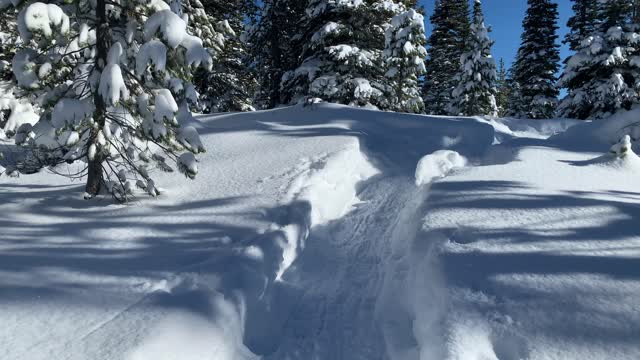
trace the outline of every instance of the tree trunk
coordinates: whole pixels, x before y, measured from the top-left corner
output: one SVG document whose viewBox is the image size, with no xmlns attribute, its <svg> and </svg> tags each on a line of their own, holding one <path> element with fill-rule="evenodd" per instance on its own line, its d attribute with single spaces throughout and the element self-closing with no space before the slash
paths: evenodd
<svg viewBox="0 0 640 360">
<path fill-rule="evenodd" d="M 96 15 L 97 19 L 96 30 L 96 37 L 98 40 L 96 44 L 97 51 L 95 61 L 96 71 L 102 72 L 106 64 L 110 37 L 109 34 L 109 25 L 106 12 L 106 5 L 105 0 L 97 0 L 96 7 Z M 103 156 L 99 154 L 95 154 L 94 158 L 88 160 L 88 173 L 85 191 L 89 198 L 93 197 L 99 194 L 103 181 L 103 173 L 102 164 L 105 160 Z M 93 118 L 97 125 L 91 132 L 87 146 L 97 145 L 98 132 L 102 130 L 104 126 L 107 111 L 104 101 L 97 91 L 94 94 L 94 101 L 95 109 Z"/>
<path fill-rule="evenodd" d="M 102 172 L 102 162 L 95 159 L 89 161 L 88 168 L 88 173 L 86 185 L 85 190 L 89 198 L 93 197 L 99 193 L 101 189 L 103 179 Z"/>
</svg>

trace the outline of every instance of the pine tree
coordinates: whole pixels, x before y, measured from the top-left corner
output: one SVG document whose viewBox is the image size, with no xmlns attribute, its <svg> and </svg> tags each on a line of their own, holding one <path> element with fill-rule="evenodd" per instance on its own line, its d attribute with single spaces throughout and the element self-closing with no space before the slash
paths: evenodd
<svg viewBox="0 0 640 360">
<path fill-rule="evenodd" d="M 33 144 L 47 137 L 53 145 L 48 151 L 54 163 L 82 161 L 86 163 L 86 199 L 106 190 L 119 200 L 126 200 L 137 186 L 153 196 L 160 194 L 150 173 L 155 168 L 173 172 L 173 162 L 179 171 L 193 179 L 198 171 L 194 154 L 205 151 L 195 128 L 181 124 L 182 116 L 191 116 L 186 107 L 197 101 L 195 89 L 190 82 L 190 68 L 200 66 L 212 67 L 211 58 L 200 39 L 186 31 L 198 24 L 187 24 L 188 12 L 183 18 L 175 12 L 183 8 L 174 2 L 174 11 L 163 1 L 155 1 L 145 4 L 134 2 L 115 5 L 104 0 L 64 3 L 64 7 L 51 3 L 27 3 L 19 16 L 19 30 L 22 43 L 12 61 L 13 72 L 20 86 L 39 98 L 43 106 L 43 115 L 35 126 L 24 124 L 17 132 L 16 143 Z"/>
<path fill-rule="evenodd" d="M 413 8 L 394 17 L 391 22 L 391 26 L 386 30 L 385 50 L 384 54 L 387 70 L 386 77 L 391 80 L 392 103 L 390 109 L 395 111 L 419 113 L 424 111 L 424 105 L 419 85 L 419 77 L 426 72 L 424 61 L 427 55 L 425 47 L 426 41 L 424 22 L 424 17 Z"/>
<path fill-rule="evenodd" d="M 423 90 L 427 114 L 442 115 L 448 114 L 452 92 L 456 85 L 454 78 L 460 67 L 460 59 L 465 49 L 465 42 L 470 30 L 469 17 L 469 7 L 468 0 L 436 0 L 434 12 L 430 19 L 433 29 L 427 43 L 429 56 L 426 63 L 426 70 L 425 81 Z"/>
<path fill-rule="evenodd" d="M 507 80 L 506 82 L 508 91 L 507 102 L 507 107 L 503 116 L 516 116 L 513 114 L 522 114 L 527 112 L 528 106 L 523 100 L 521 88 L 520 84 L 515 80 L 514 75 L 514 71 L 513 66 L 507 73 Z"/>
<path fill-rule="evenodd" d="M 558 6 L 550 0 L 528 0 L 528 7 L 523 24 L 522 42 L 518 52 L 514 69 L 514 81 L 516 82 L 521 99 L 519 108 L 510 108 L 509 113 L 516 117 L 538 119 L 552 118 L 555 112 L 559 90 L 555 85 L 556 81 L 556 74 L 559 69 L 559 46 L 555 43 L 558 37 L 557 32 Z"/>
<path fill-rule="evenodd" d="M 496 101 L 498 109 L 498 116 L 505 116 L 508 104 L 508 100 L 510 95 L 510 88 L 508 83 L 506 65 L 505 67 L 504 59 L 501 58 L 499 63 L 497 77 L 497 90 Z"/>
<path fill-rule="evenodd" d="M 214 52 L 215 63 L 212 71 L 200 71 L 196 76 L 196 84 L 201 96 L 205 112 L 211 112 L 249 111 L 253 110 L 253 96 L 256 84 L 255 75 L 249 68 L 249 51 L 245 39 L 245 19 L 252 17 L 256 11 L 254 2 L 250 0 L 203 0 L 203 8 L 215 26 L 217 32 L 223 35 L 220 45 L 220 49 Z"/>
<path fill-rule="evenodd" d="M 480 0 L 475 0 L 473 11 L 473 21 L 470 28 L 470 33 L 466 40 L 465 51 L 461 57 L 459 71 L 455 78 L 457 85 L 452 94 L 451 111 L 452 115 L 460 115 L 469 116 L 482 115 L 497 116 L 498 110 L 496 102 L 496 69 L 495 62 L 491 54 L 492 41 L 489 36 L 489 30 L 484 23 L 484 17 Z"/>
<path fill-rule="evenodd" d="M 572 7 L 573 12 L 573 16 L 568 20 L 567 25 L 569 32 L 565 35 L 564 43 L 569 45 L 571 51 L 577 51 L 582 41 L 596 31 L 598 27 L 599 7 L 598 1 L 590 0 L 572 0 L 574 3 Z"/>
<path fill-rule="evenodd" d="M 405 10 L 403 5 L 387 0 L 371 0 L 367 1 L 355 0 L 310 0 L 306 9 L 306 14 L 302 24 L 301 44 L 303 44 L 301 62 L 297 68 L 284 74 L 282 84 L 282 96 L 285 103 L 298 103 L 309 98 L 316 98 L 330 102 L 360 106 L 373 106 L 384 109 L 391 106 L 386 94 L 390 91 L 389 81 L 385 77 L 383 54 L 385 43 L 385 30 L 391 18 L 396 14 Z"/>
<path fill-rule="evenodd" d="M 298 58 L 302 51 L 301 47 L 299 30 L 300 20 L 305 14 L 306 5 L 304 1 L 292 0 L 265 0 L 248 33 L 248 42 L 250 43 L 252 64 L 256 71 L 257 75 L 258 88 L 254 97 L 257 108 L 274 108 L 283 102 L 280 92 L 281 79 L 285 73 L 294 69 L 298 66 L 299 62 Z"/>
<path fill-rule="evenodd" d="M 0 18 L 0 81 L 9 79 L 12 77 L 11 64 L 12 59 L 16 51 L 19 41 L 17 25 L 17 17 L 18 13 L 16 8 L 11 3 L 19 4 L 19 0 L 0 0 L 0 11 L 4 12 Z M 0 88 L 0 96 L 2 91 Z"/>
<path fill-rule="evenodd" d="M 633 5 L 630 1 L 608 0 L 602 4 L 598 30 L 585 38 L 577 49 L 577 53 L 570 58 L 558 84 L 568 89 L 568 94 L 562 101 L 559 108 L 559 112 L 562 116 L 583 119 L 595 119 L 608 117 L 621 109 L 629 109 L 640 101 L 639 97 L 640 85 L 640 72 L 638 68 L 640 64 L 640 48 L 637 40 L 640 36 L 637 30 L 637 25 L 633 23 Z"/>
</svg>

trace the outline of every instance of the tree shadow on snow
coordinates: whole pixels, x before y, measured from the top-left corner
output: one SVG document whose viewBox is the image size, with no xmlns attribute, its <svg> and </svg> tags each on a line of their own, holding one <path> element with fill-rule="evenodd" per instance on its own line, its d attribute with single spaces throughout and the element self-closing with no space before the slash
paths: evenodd
<svg viewBox="0 0 640 360">
<path fill-rule="evenodd" d="M 499 181 L 448 182 L 444 180 L 433 185 L 429 204 L 430 212 L 444 211 L 451 216 L 457 210 L 472 211 L 476 214 L 472 223 L 466 223 L 464 218 L 451 221 L 452 226 L 436 229 L 448 239 L 450 246 L 460 249 L 485 241 L 502 250 L 498 251 L 483 250 L 443 251 L 440 258 L 449 286 L 481 291 L 491 297 L 504 307 L 526 307 L 529 301 L 536 308 L 526 311 L 535 312 L 537 330 L 549 336 L 566 337 L 576 341 L 607 341 L 631 346 L 640 334 L 640 324 L 629 319 L 625 321 L 624 312 L 616 313 L 613 307 L 589 308 L 595 304 L 605 302 L 636 301 L 621 288 L 619 294 L 613 294 L 601 285 L 585 286 L 584 277 L 600 279 L 605 283 L 609 279 L 623 283 L 640 282 L 640 246 L 635 246 L 628 240 L 640 237 L 637 221 L 640 216 L 640 192 L 624 192 L 611 190 L 593 191 L 569 191 L 553 194 L 538 194 L 527 192 L 528 185 L 523 183 Z M 575 246 L 566 251 L 556 250 L 544 243 L 574 242 Z M 555 278 L 576 279 L 558 287 Z M 549 281 L 550 290 L 535 282 Z M 503 221 L 505 216 L 514 216 L 510 221 Z M 616 247 L 616 241 L 627 241 Z M 519 246 L 511 252 L 508 246 Z M 522 280 L 504 281 L 514 277 Z"/>
</svg>

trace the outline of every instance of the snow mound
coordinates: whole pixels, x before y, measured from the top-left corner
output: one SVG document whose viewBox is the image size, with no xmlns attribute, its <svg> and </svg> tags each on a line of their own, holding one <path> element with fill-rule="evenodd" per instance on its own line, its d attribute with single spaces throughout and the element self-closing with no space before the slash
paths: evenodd
<svg viewBox="0 0 640 360">
<path fill-rule="evenodd" d="M 285 242 L 281 243 L 283 254 L 283 259 L 276 276 L 278 280 L 292 264 L 303 249 L 312 227 L 326 224 L 334 220 L 341 218 L 354 209 L 357 204 L 361 202 L 357 195 L 358 184 L 380 173 L 378 169 L 372 164 L 360 150 L 360 145 L 358 139 L 353 139 L 341 150 L 318 158 L 312 161 L 304 162 L 297 176 L 290 185 L 284 201 L 289 205 L 290 214 L 284 226 L 279 227 L 274 224 L 274 228 L 279 228 L 285 235 Z"/>
<path fill-rule="evenodd" d="M 313 205 L 311 216 L 311 225 L 313 226 L 325 224 L 343 216 L 351 210 L 359 201 L 357 194 L 357 184 L 378 174 L 379 170 L 374 167 L 360 150 L 359 142 L 355 138 L 346 148 L 319 160 L 310 165 L 292 184 L 288 192 L 290 201 L 307 201 Z"/>
<path fill-rule="evenodd" d="M 453 170 L 465 167 L 468 162 L 466 158 L 455 151 L 447 150 L 440 150 L 422 158 L 418 164 L 415 175 L 415 182 L 417 186 L 426 185 L 439 178 L 443 178 Z"/>
<path fill-rule="evenodd" d="M 206 359 L 229 360 L 246 360 L 258 359 L 239 342 L 242 337 L 242 320 L 237 310 L 231 302 L 226 300 L 221 296 L 216 296 L 211 307 L 215 309 L 219 321 L 214 321 L 190 312 L 183 311 L 174 313 L 161 320 L 143 342 L 129 354 L 126 360 L 195 360 Z"/>
</svg>

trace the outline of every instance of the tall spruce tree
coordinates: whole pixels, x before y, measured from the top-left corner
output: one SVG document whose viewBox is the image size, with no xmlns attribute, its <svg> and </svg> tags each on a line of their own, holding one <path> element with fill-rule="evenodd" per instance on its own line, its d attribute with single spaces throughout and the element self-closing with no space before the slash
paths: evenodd
<svg viewBox="0 0 640 360">
<path fill-rule="evenodd" d="M 12 60 L 12 69 L 19 86 L 39 100 L 43 107 L 43 115 L 35 126 L 24 124 L 17 130 L 16 143 L 28 146 L 39 142 L 48 141 L 50 159 L 56 163 L 81 161 L 87 165 L 77 176 L 86 175 L 86 197 L 91 198 L 105 189 L 121 201 L 127 199 L 137 186 L 153 196 L 160 194 L 152 177 L 152 170 L 173 171 L 174 167 L 190 178 L 195 177 L 198 170 L 194 154 L 205 151 L 195 128 L 180 122 L 188 114 L 187 106 L 197 101 L 196 91 L 190 81 L 191 69 L 198 66 L 212 67 L 212 59 L 199 38 L 188 29 L 203 27 L 187 21 L 189 13 L 179 15 L 183 9 L 179 2 L 172 7 L 162 1 L 154 1 L 144 4 L 133 2 L 115 4 L 105 0 L 74 2 L 24 3 L 17 22 L 22 43 Z"/>
<path fill-rule="evenodd" d="M 508 101 L 510 94 L 510 88 L 508 83 L 506 66 L 503 58 L 501 58 L 499 62 L 498 70 L 497 75 L 497 88 L 496 101 L 498 109 L 498 116 L 505 116 L 506 112 Z"/>
<path fill-rule="evenodd" d="M 465 46 L 466 50 L 461 57 L 459 71 L 455 78 L 457 85 L 452 94 L 451 114 L 469 116 L 482 115 L 497 116 L 498 110 L 496 102 L 496 68 L 495 61 L 491 54 L 492 41 L 489 36 L 489 29 L 485 26 L 481 0 L 475 0 L 473 10 L 473 19 Z"/>
<path fill-rule="evenodd" d="M 592 0 L 572 0 L 574 3 L 572 7 L 573 13 L 567 23 L 569 30 L 563 42 L 569 45 L 570 50 L 577 51 L 583 40 L 592 34 L 598 29 L 599 11 L 599 2 Z"/>
<path fill-rule="evenodd" d="M 301 62 L 297 68 L 284 74 L 282 84 L 282 97 L 286 103 L 298 103 L 310 98 L 318 98 L 324 101 L 359 106 L 374 106 L 385 110 L 391 106 L 388 96 L 390 89 L 390 82 L 385 76 L 383 53 L 385 46 L 385 31 L 392 17 L 405 10 L 404 5 L 388 0 L 309 0 L 302 24 L 301 44 L 303 44 Z"/>
<path fill-rule="evenodd" d="M 517 84 L 520 98 L 519 104 L 513 104 L 509 111 L 510 115 L 521 118 L 544 119 L 553 117 L 557 106 L 559 91 L 556 85 L 556 74 L 560 66 L 559 47 L 556 41 L 558 37 L 557 32 L 558 8 L 557 4 L 550 0 L 528 0 L 528 7 L 523 24 L 522 42 L 518 52 L 514 69 L 514 80 Z"/>
<path fill-rule="evenodd" d="M 251 51 L 251 63 L 257 75 L 258 86 L 254 96 L 256 107 L 261 108 L 273 108 L 282 103 L 282 99 L 280 90 L 282 77 L 286 72 L 295 69 L 298 65 L 301 52 L 301 38 L 299 32 L 300 23 L 305 13 L 306 5 L 305 1 L 291 0 L 264 0 L 259 10 L 259 15 L 255 17 L 248 33 L 248 39 Z"/>
<path fill-rule="evenodd" d="M 578 48 L 577 53 L 568 60 L 567 65 L 559 81 L 559 85 L 568 88 L 568 94 L 560 104 L 559 111 L 562 116 L 584 119 L 593 119 L 606 118 L 621 109 L 629 109 L 640 101 L 640 72 L 638 68 L 640 64 L 640 48 L 637 40 L 640 36 L 633 21 L 633 5 L 630 1 L 608 0 L 602 4 L 598 29 L 583 40 Z"/>
<path fill-rule="evenodd" d="M 436 0 L 434 12 L 430 19 L 433 28 L 432 33 L 427 42 L 429 55 L 426 64 L 426 72 L 423 90 L 426 109 L 426 113 L 436 115 L 448 114 L 452 93 L 456 85 L 455 77 L 460 67 L 460 59 L 465 50 L 465 43 L 470 29 L 468 0 Z"/>
<path fill-rule="evenodd" d="M 386 31 L 385 51 L 384 53 L 387 70 L 386 76 L 391 82 L 391 102 L 390 109 L 395 111 L 419 113 L 424 111 L 424 105 L 419 84 L 419 77 L 426 72 L 424 61 L 427 54 L 425 49 L 426 39 L 423 16 L 412 8 L 407 11 L 397 15 L 391 20 L 391 24 Z"/>
<path fill-rule="evenodd" d="M 213 54 L 215 61 L 213 71 L 200 71 L 196 76 L 196 84 L 200 93 L 205 112 L 253 111 L 253 96 L 256 85 L 255 75 L 249 65 L 249 52 L 248 45 L 244 38 L 246 20 L 254 15 L 256 11 L 254 1 L 250 0 L 203 0 L 202 4 L 207 15 L 215 26 L 217 32 L 223 36 L 218 43 L 219 48 Z"/>
</svg>

